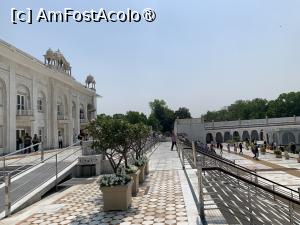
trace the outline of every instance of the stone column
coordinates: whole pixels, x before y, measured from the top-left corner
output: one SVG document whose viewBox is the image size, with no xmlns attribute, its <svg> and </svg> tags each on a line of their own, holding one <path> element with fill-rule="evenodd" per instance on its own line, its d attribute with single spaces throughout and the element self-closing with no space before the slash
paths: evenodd
<svg viewBox="0 0 300 225">
<path fill-rule="evenodd" d="M 93 104 L 95 111 L 93 113 L 93 118 L 96 118 L 97 112 L 97 96 L 95 96 L 97 95 L 93 96 Z"/>
<path fill-rule="evenodd" d="M 77 93 L 76 100 L 76 105 L 75 120 L 75 130 L 77 137 L 80 132 L 80 124 L 79 111 L 80 103 L 78 94 Z"/>
<path fill-rule="evenodd" d="M 7 151 L 12 152 L 16 150 L 16 76 L 15 69 L 13 65 L 10 65 L 9 76 L 9 82 L 7 90 L 8 101 L 7 112 L 6 118 L 10 118 L 8 119 L 7 120 L 7 139 L 8 147 L 9 147 Z"/>
<path fill-rule="evenodd" d="M 57 91 L 55 87 L 55 82 L 52 78 L 50 81 L 51 97 L 50 101 L 49 99 L 50 104 L 49 108 L 49 112 L 51 124 L 50 134 L 51 133 L 49 138 L 51 138 L 51 148 L 57 148 L 58 146 L 58 134 L 57 109 Z"/>
<path fill-rule="evenodd" d="M 33 76 L 32 79 L 32 100 L 31 109 L 33 113 L 33 115 L 34 121 L 32 122 L 31 133 L 31 137 L 38 133 L 38 122 L 37 117 L 38 113 L 37 106 L 38 94 L 37 85 L 37 81 L 35 76 Z"/>
<path fill-rule="evenodd" d="M 73 143 L 73 132 L 72 115 L 72 94 L 71 90 L 69 90 L 68 99 L 68 122 L 67 126 L 68 130 L 67 133 L 68 131 L 68 137 L 67 144 L 70 145 Z"/>
</svg>

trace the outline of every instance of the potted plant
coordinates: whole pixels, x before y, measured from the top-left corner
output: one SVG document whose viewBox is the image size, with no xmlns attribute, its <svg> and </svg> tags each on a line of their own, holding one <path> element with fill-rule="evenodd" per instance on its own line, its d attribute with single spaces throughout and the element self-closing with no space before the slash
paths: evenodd
<svg viewBox="0 0 300 225">
<path fill-rule="evenodd" d="M 261 154 L 264 155 L 266 154 L 266 147 L 264 146 L 263 145 L 260 149 Z"/>
<path fill-rule="evenodd" d="M 131 177 L 133 182 L 132 189 L 132 195 L 135 196 L 136 196 L 139 190 L 139 178 L 140 170 L 138 169 L 139 168 L 133 165 L 131 165 L 127 168 L 125 168 L 125 170 L 126 174 L 127 174 Z"/>
<path fill-rule="evenodd" d="M 133 158 L 135 159 L 135 166 L 139 167 L 141 171 L 140 176 L 140 182 L 144 182 L 144 178 L 149 172 L 149 161 L 146 156 L 145 153 L 145 147 L 147 143 L 149 140 L 148 138 L 150 133 L 150 129 L 146 126 L 144 124 L 138 123 L 140 124 L 135 124 L 133 128 L 134 137 L 134 141 L 132 147 L 134 154 Z"/>
<path fill-rule="evenodd" d="M 286 158 L 288 161 L 290 157 L 288 151 L 284 151 L 285 160 Z"/>
<path fill-rule="evenodd" d="M 282 151 L 280 149 L 276 149 L 275 151 L 274 149 L 274 153 L 276 157 L 277 158 L 282 158 Z"/>
<path fill-rule="evenodd" d="M 135 163 L 134 161 L 135 166 L 137 166 L 138 167 L 140 171 L 139 180 L 140 183 L 143 183 L 145 179 L 145 170 L 147 161 L 148 161 L 146 156 L 142 156 L 138 159 L 135 159 Z"/>
<path fill-rule="evenodd" d="M 102 176 L 99 181 L 100 187 L 103 194 L 104 206 L 104 211 L 117 210 L 127 210 L 132 201 L 132 181 L 131 177 L 127 175 L 122 167 L 122 163 L 125 168 L 129 168 L 128 163 L 128 154 L 131 148 L 132 142 L 132 125 L 121 119 L 117 119 L 107 116 L 98 116 L 95 120 L 90 122 L 88 126 L 89 131 L 93 139 L 93 143 L 92 145 L 96 151 L 101 152 L 109 161 L 114 172 L 114 174 L 106 175 Z"/>
</svg>

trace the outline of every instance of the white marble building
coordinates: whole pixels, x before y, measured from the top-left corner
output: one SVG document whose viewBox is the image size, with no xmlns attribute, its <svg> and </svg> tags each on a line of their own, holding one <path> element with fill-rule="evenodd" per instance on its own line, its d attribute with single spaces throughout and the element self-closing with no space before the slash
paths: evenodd
<svg viewBox="0 0 300 225">
<path fill-rule="evenodd" d="M 26 132 L 32 136 L 36 133 L 40 138 L 44 149 L 56 148 L 58 145 L 58 132 L 60 131 L 63 137 L 63 142 L 64 146 L 71 145 L 79 133 L 96 114 L 96 101 L 98 96 L 95 90 L 95 82 L 92 76 L 87 77 L 88 84 L 84 85 L 78 82 L 72 77 L 70 65 L 64 57 L 61 52 L 57 51 L 48 50 L 44 56 L 44 62 L 37 59 L 9 44 L 0 40 L 0 154 L 11 152 L 16 150 L 16 136 L 22 136 Z M 90 82 L 92 86 L 90 89 Z"/>
</svg>

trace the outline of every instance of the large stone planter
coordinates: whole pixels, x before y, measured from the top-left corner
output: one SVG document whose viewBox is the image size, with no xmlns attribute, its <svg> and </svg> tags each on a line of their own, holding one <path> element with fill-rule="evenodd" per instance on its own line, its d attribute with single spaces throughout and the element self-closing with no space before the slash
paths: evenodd
<svg viewBox="0 0 300 225">
<path fill-rule="evenodd" d="M 300 163 L 300 156 L 298 159 L 297 157 L 297 162 Z"/>
<path fill-rule="evenodd" d="M 276 156 L 275 154 L 276 158 L 282 158 L 282 155 L 280 155 L 276 154 Z"/>
<path fill-rule="evenodd" d="M 265 155 L 266 154 L 266 150 L 262 150 L 260 151 L 261 155 Z"/>
<path fill-rule="evenodd" d="M 139 177 L 139 182 L 142 183 L 144 182 L 145 178 L 145 166 L 147 165 L 142 165 L 144 166 L 139 167 L 140 172 Z"/>
<path fill-rule="evenodd" d="M 136 173 L 129 174 L 131 177 L 133 182 L 132 187 L 132 195 L 135 196 L 136 196 L 139 190 L 139 179 L 140 169 L 139 171 L 138 169 Z"/>
<path fill-rule="evenodd" d="M 132 187 L 133 181 L 131 181 L 126 185 L 122 185 L 110 187 L 102 187 L 99 189 L 103 192 L 104 211 L 106 211 L 127 210 L 130 205 L 131 205 L 132 199 Z"/>
<path fill-rule="evenodd" d="M 148 160 L 145 167 L 145 175 L 149 175 L 149 160 Z"/>
</svg>

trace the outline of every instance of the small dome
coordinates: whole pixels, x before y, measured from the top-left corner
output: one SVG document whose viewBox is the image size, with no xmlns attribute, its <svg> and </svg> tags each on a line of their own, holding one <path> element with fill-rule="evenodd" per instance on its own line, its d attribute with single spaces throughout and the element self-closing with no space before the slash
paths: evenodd
<svg viewBox="0 0 300 225">
<path fill-rule="evenodd" d="M 87 79 L 92 80 L 95 78 L 90 74 L 87 76 Z"/>
<path fill-rule="evenodd" d="M 49 48 L 46 52 L 46 54 L 52 54 L 53 52 L 51 48 Z"/>
</svg>

